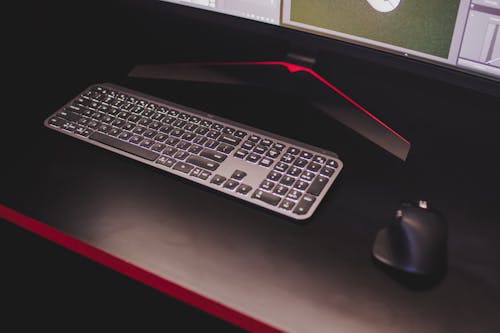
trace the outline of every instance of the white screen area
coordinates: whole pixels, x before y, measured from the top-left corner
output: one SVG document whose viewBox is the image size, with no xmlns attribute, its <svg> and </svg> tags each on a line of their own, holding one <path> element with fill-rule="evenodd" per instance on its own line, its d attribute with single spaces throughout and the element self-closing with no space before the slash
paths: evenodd
<svg viewBox="0 0 500 333">
<path fill-rule="evenodd" d="M 278 25 L 367 46 L 413 58 L 455 67 L 487 76 L 494 79 L 500 79 L 500 0 L 320 0 L 162 0 L 169 2 L 228 14 L 270 24 Z"/>
</svg>

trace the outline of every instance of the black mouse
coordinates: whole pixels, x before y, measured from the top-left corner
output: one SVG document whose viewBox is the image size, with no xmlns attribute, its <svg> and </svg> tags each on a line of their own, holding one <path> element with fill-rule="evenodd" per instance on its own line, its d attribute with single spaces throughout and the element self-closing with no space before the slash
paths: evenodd
<svg viewBox="0 0 500 333">
<path fill-rule="evenodd" d="M 396 215 L 396 219 L 386 227 L 380 230 L 377 235 L 373 246 L 372 253 L 374 258 L 383 264 L 404 272 L 424 276 L 441 274 L 446 269 L 447 261 L 447 224 L 442 216 L 437 212 L 428 208 L 426 201 L 420 201 L 418 206 L 410 204 L 402 204 Z"/>
</svg>

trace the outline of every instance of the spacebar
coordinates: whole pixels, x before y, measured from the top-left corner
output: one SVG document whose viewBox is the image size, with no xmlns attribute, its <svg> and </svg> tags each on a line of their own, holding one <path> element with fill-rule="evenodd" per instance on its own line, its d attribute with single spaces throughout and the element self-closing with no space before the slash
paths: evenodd
<svg viewBox="0 0 500 333">
<path fill-rule="evenodd" d="M 130 143 L 108 136 L 98 132 L 94 132 L 89 138 L 91 139 L 110 146 L 115 148 L 129 153 L 143 158 L 148 160 L 153 161 L 159 156 L 159 154 L 142 148 L 134 145 Z"/>
</svg>

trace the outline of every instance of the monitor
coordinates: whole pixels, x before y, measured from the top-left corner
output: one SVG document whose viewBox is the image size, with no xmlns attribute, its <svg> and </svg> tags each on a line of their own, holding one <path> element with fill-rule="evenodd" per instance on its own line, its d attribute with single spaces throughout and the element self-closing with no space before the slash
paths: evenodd
<svg viewBox="0 0 500 333">
<path fill-rule="evenodd" d="M 438 68 L 451 70 L 451 72 L 465 74 L 466 79 L 482 78 L 482 86 L 492 84 L 496 85 L 500 80 L 500 0 L 316 0 L 161 0 L 167 2 L 222 13 L 279 27 L 283 30 L 293 30 L 309 36 L 318 36 L 378 51 L 415 62 L 433 65 Z"/>
</svg>

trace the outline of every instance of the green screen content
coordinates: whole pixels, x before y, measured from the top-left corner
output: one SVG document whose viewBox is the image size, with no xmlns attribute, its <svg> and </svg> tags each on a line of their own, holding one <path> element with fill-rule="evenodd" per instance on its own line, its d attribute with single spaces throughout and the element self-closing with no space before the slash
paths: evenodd
<svg viewBox="0 0 500 333">
<path fill-rule="evenodd" d="M 290 15 L 291 21 L 348 34 L 429 54 L 444 58 L 448 57 L 460 0 L 401 0 L 395 9 L 389 12 L 379 12 L 366 0 L 292 0 Z"/>
</svg>

